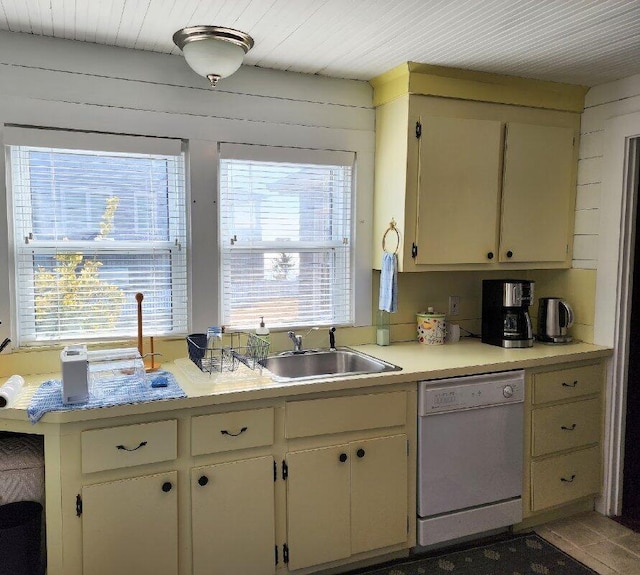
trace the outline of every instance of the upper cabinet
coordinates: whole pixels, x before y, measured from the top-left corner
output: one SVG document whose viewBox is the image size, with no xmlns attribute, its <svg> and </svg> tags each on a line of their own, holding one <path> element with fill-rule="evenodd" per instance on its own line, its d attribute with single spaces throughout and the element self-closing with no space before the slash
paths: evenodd
<svg viewBox="0 0 640 575">
<path fill-rule="evenodd" d="M 530 86 L 518 86 L 503 96 L 509 103 L 498 103 L 481 83 L 474 80 L 464 83 L 465 92 L 460 90 L 460 79 L 454 78 L 445 89 L 438 83 L 440 93 L 450 91 L 451 96 L 414 94 L 392 95 L 387 101 L 376 96 L 376 157 L 374 211 L 374 268 L 379 269 L 382 255 L 381 239 L 393 218 L 403 239 L 398 254 L 400 271 L 425 271 L 429 270 L 559 268 L 571 266 L 579 128 L 580 116 L 577 110 L 547 109 L 535 105 L 571 108 L 567 103 L 550 97 L 545 91 L 538 99 L 519 99 L 513 94 Z M 475 82 L 486 89 L 475 101 L 470 87 Z M 373 81 L 378 96 L 386 94 L 378 85 Z M 422 84 L 416 90 L 430 92 Z"/>
<path fill-rule="evenodd" d="M 420 137 L 417 147 L 418 156 L 417 193 L 415 214 L 406 214 L 409 226 L 405 226 L 405 239 L 410 237 L 410 231 L 413 226 L 415 231 L 411 244 L 416 265 L 463 263 L 483 263 L 497 254 L 500 181 L 501 177 L 503 129 L 501 123 L 496 121 L 421 115 L 417 124 Z"/>
<path fill-rule="evenodd" d="M 575 155 L 577 135 L 571 127 L 537 124 L 524 124 L 512 122 L 506 124 L 506 137 L 502 199 L 499 261 L 530 262 L 556 262 L 570 264 L 570 250 L 573 230 L 575 195 L 575 170 L 577 159 Z"/>
</svg>

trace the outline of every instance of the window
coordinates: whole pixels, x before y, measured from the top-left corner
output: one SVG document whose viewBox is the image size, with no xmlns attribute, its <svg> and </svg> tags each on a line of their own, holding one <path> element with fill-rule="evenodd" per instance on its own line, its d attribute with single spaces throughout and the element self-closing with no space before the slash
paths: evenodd
<svg viewBox="0 0 640 575">
<path fill-rule="evenodd" d="M 180 141 L 38 130 L 9 129 L 6 135 L 10 173 L 10 196 L 13 230 L 18 341 L 22 345 L 58 341 L 135 336 L 137 328 L 137 305 L 135 293 L 143 293 L 144 335 L 184 334 L 187 330 L 187 286 L 184 161 Z"/>
<path fill-rule="evenodd" d="M 261 315 L 270 327 L 352 324 L 354 320 L 352 254 L 352 200 L 354 153 L 227 144 L 220 144 L 220 232 L 222 272 L 222 320 L 225 325 L 244 328 L 255 326 Z"/>
</svg>

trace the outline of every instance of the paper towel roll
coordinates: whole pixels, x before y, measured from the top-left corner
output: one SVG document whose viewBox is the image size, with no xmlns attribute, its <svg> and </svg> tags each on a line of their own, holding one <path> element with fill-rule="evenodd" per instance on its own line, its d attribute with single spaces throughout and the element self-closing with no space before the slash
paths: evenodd
<svg viewBox="0 0 640 575">
<path fill-rule="evenodd" d="M 19 375 L 12 375 L 0 388 L 0 408 L 9 407 L 17 398 L 21 392 L 24 384 L 24 378 Z"/>
</svg>

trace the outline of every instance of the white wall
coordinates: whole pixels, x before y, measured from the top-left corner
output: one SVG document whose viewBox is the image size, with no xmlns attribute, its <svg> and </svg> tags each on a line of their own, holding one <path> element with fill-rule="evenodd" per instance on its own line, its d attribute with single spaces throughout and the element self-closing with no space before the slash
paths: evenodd
<svg viewBox="0 0 640 575">
<path fill-rule="evenodd" d="M 355 151 L 357 155 L 356 224 L 355 230 L 357 259 L 360 275 L 367 278 L 356 297 L 358 317 L 366 317 L 369 324 L 371 309 L 371 230 L 375 137 L 371 87 L 365 82 L 342 80 L 248 67 L 243 67 L 230 78 L 222 80 L 216 90 L 209 89 L 207 81 L 190 70 L 181 56 L 162 55 L 93 44 L 4 32 L 0 32 L 0 127 L 11 124 L 181 138 L 189 141 L 191 180 L 192 280 L 193 290 L 191 302 L 196 312 L 193 328 L 202 329 L 217 319 L 218 279 L 217 274 L 216 185 L 217 181 L 216 150 L 218 141 L 278 145 Z M 10 299 L 9 257 L 4 160 L 4 154 L 0 163 L 0 340 L 9 335 Z"/>
<path fill-rule="evenodd" d="M 581 137 L 578 172 L 573 268 L 597 269 L 600 226 L 600 207 L 610 196 L 610 192 L 602 187 L 604 166 L 603 166 L 605 131 L 605 122 L 610 118 L 640 111 L 640 74 L 622 80 L 591 88 L 587 94 L 581 125 Z"/>
</svg>

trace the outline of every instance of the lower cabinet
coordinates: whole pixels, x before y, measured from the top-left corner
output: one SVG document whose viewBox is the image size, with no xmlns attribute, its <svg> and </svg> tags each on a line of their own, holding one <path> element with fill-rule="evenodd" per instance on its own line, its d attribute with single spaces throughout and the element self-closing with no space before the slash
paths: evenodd
<svg viewBox="0 0 640 575">
<path fill-rule="evenodd" d="M 356 554 L 401 543 L 407 541 L 407 435 L 400 434 L 299 451 L 289 452 L 286 457 L 287 473 L 287 525 L 288 567 L 293 570 L 347 558 Z"/>
<path fill-rule="evenodd" d="M 528 394 L 529 418 L 528 463 L 526 471 L 529 487 L 525 509 L 526 514 L 535 515 L 597 495 L 601 490 L 602 467 L 602 446 L 604 367 L 602 362 L 593 362 L 553 369 L 542 369 L 531 372 L 529 380 L 530 388 Z"/>
<path fill-rule="evenodd" d="M 68 438 L 68 453 L 76 452 L 75 471 L 68 473 L 74 496 L 65 508 L 66 546 L 58 564 L 51 564 L 50 575 L 127 575 L 274 575 L 311 567 L 310 571 L 410 548 L 414 535 L 409 533 L 409 506 L 414 506 L 409 475 L 415 468 L 409 457 L 409 438 L 414 436 L 415 386 L 408 383 L 404 389 L 379 393 L 342 394 L 314 399 L 260 401 L 236 410 L 213 409 L 192 415 L 186 410 L 174 410 L 168 419 L 156 421 L 132 417 L 123 425 L 84 428 Z"/>
<path fill-rule="evenodd" d="M 86 486 L 82 487 L 82 538 L 83 574 L 88 575 L 109 575 L 129 573 L 139 575 L 178 575 L 178 516 L 177 471 L 163 473 Z"/>
<path fill-rule="evenodd" d="M 601 471 L 601 458 L 599 445 L 546 459 L 532 462 L 531 466 L 532 496 L 532 508 L 535 510 L 548 508 L 598 493 L 600 489 Z"/>
<path fill-rule="evenodd" d="M 270 456 L 194 468 L 191 472 L 191 503 L 193 575 L 272 575 L 275 571 L 275 546 L 274 459 Z"/>
</svg>

